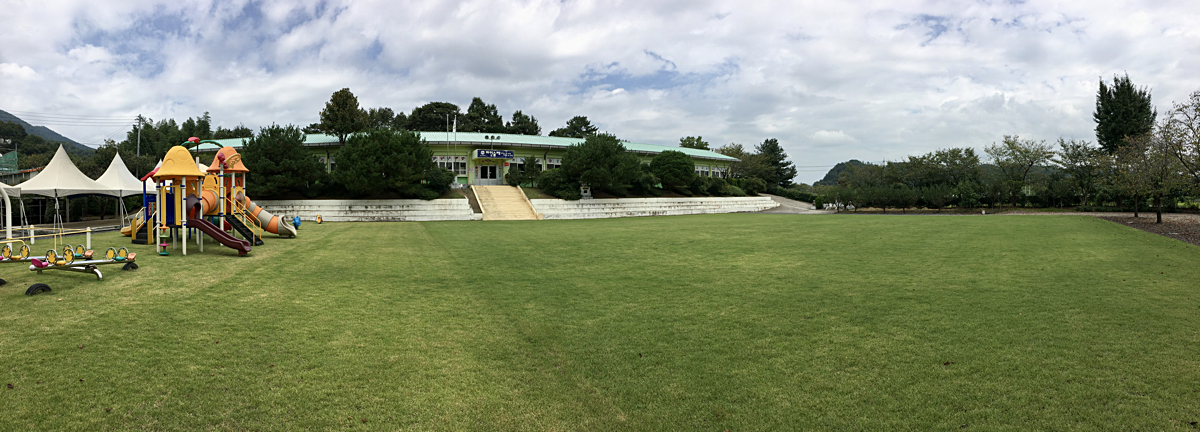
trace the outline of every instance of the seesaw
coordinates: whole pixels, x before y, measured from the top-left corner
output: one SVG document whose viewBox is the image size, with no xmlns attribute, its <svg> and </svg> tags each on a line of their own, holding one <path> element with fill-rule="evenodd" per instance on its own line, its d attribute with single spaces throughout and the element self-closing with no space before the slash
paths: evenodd
<svg viewBox="0 0 1200 432">
<path fill-rule="evenodd" d="M 103 275 L 97 266 L 117 264 L 123 264 L 123 270 L 133 270 L 139 268 L 135 262 L 136 254 L 128 252 L 126 248 L 115 249 L 110 247 L 106 252 L 105 259 L 93 259 L 93 251 L 85 249 L 83 245 L 72 246 L 67 244 L 62 250 L 61 256 L 53 249 L 47 251 L 46 255 L 35 258 L 29 256 L 29 247 L 25 245 L 15 252 L 6 245 L 0 252 L 4 262 L 31 262 L 30 271 L 37 271 L 40 275 L 43 270 L 61 270 L 94 274 L 99 279 L 103 279 Z M 33 295 L 43 292 L 50 292 L 51 288 L 43 283 L 35 283 L 28 288 L 25 295 Z M 0 278 L 0 286 L 7 283 Z M 82 257 L 81 261 L 75 260 Z"/>
<path fill-rule="evenodd" d="M 23 261 L 27 261 L 30 256 L 30 247 L 26 244 L 22 244 L 20 248 L 15 250 L 12 248 L 11 244 L 5 244 L 0 251 L 0 257 L 2 257 L 2 262 Z"/>
<path fill-rule="evenodd" d="M 99 279 L 103 279 L 103 275 L 98 266 L 122 264 L 124 270 L 133 270 L 139 268 L 135 262 L 136 253 L 129 253 L 127 249 L 123 247 L 119 249 L 109 248 L 106 252 L 105 259 L 93 259 L 92 251 L 84 251 L 82 246 L 73 249 L 68 245 L 61 256 L 53 250 L 48 251 L 43 260 L 39 258 L 31 258 L 29 270 L 40 274 L 45 270 L 60 270 L 94 274 Z M 84 259 L 76 262 L 76 257 Z"/>
</svg>

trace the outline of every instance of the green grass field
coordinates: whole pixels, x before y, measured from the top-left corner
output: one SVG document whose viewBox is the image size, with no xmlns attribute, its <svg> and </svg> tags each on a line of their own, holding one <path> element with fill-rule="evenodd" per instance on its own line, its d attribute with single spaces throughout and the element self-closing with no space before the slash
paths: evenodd
<svg viewBox="0 0 1200 432">
<path fill-rule="evenodd" d="M 7 286 L 0 287 L 0 385 L 0 423 L 7 430 L 215 429 L 534 430 L 752 430 L 1109 429 L 1194 430 L 1200 414 L 1200 248 L 1085 216 L 904 217 L 900 216 L 707 215 L 574 221 L 303 224 L 297 239 L 270 238 L 244 259 L 209 240 L 204 254 L 157 256 L 147 246 L 133 246 L 142 268 L 131 273 L 107 266 L 105 281 L 74 273 L 33 274 L 19 264 L 0 264 Z M 128 244 L 125 237 L 107 234 L 94 237 L 94 248 Z M 35 281 L 49 283 L 54 292 L 27 298 L 23 290 Z"/>
</svg>

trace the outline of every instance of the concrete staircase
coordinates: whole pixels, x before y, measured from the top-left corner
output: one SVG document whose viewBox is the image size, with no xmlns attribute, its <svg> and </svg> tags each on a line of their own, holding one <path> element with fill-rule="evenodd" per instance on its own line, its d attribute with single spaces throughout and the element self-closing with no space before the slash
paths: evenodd
<svg viewBox="0 0 1200 432">
<path fill-rule="evenodd" d="M 537 220 L 541 218 L 519 187 L 505 186 L 472 186 L 483 212 L 483 220 Z"/>
</svg>

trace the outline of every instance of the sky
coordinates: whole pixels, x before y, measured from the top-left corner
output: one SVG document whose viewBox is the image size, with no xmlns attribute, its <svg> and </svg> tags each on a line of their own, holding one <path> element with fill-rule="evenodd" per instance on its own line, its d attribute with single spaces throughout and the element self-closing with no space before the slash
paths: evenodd
<svg viewBox="0 0 1200 432">
<path fill-rule="evenodd" d="M 0 30 L 0 108 L 91 146 L 123 137 L 135 115 L 180 121 L 209 112 L 216 127 L 313 124 L 333 92 L 349 87 L 364 108 L 385 107 L 407 112 L 430 101 L 452 102 L 465 111 L 473 96 L 495 105 L 507 120 L 516 109 L 537 118 L 545 134 L 577 115 L 586 116 L 602 130 L 633 142 L 678 146 L 680 137 L 700 135 L 714 147 L 734 142 L 750 148 L 769 138 L 777 138 L 800 171 L 796 182 L 816 182 L 833 164 L 851 159 L 880 162 L 952 147 L 982 148 L 1009 135 L 1052 142 L 1060 138 L 1095 141 L 1093 114 L 1099 80 L 1127 73 L 1136 85 L 1148 87 L 1160 114 L 1200 87 L 1200 8 L 1192 1 L 1101 2 L 1063 1 L 829 1 L 765 2 L 729 1 L 308 1 L 44 1 L 0 0 L 6 23 Z"/>
</svg>

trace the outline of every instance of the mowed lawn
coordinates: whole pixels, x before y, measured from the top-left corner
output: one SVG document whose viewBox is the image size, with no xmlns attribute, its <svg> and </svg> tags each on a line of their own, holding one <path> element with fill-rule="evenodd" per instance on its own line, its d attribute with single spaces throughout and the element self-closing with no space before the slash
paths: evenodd
<svg viewBox="0 0 1200 432">
<path fill-rule="evenodd" d="M 1200 248 L 1086 216 L 809 216 L 738 214 L 572 221 L 303 224 L 296 239 L 269 238 L 244 259 L 208 240 L 204 254 L 157 256 L 147 246 L 130 246 L 142 267 L 132 273 L 106 266 L 104 281 L 74 273 L 33 274 L 19 264 L 0 264 L 0 350 L 0 423 L 7 430 L 223 429 L 522 430 L 687 430 L 1174 429 L 1193 430 L 1200 419 Z M 127 238 L 105 233 L 94 237 L 94 248 L 128 244 Z M 31 282 L 49 283 L 55 291 L 30 298 L 22 293 Z"/>
</svg>

